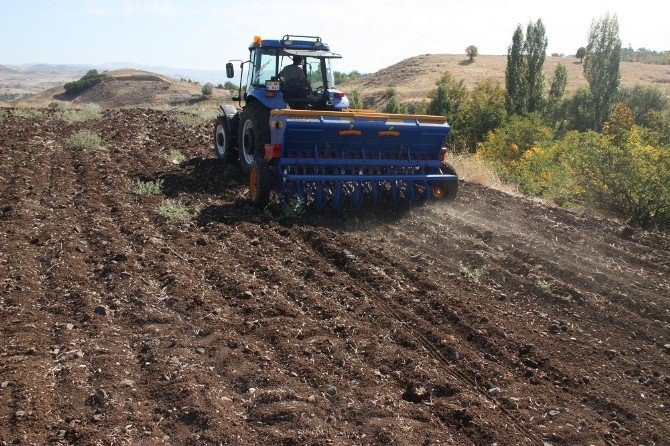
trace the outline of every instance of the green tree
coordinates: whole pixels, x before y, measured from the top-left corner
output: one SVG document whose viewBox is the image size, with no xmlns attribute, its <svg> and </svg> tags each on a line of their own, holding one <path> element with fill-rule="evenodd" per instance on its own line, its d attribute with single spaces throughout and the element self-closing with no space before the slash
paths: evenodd
<svg viewBox="0 0 670 446">
<path fill-rule="evenodd" d="M 620 88 L 616 97 L 616 101 L 624 103 L 629 107 L 636 122 L 641 125 L 649 126 L 650 122 L 648 118 L 649 113 L 655 111 L 659 112 L 665 110 L 668 106 L 670 102 L 667 96 L 657 87 L 637 84 L 632 87 L 625 86 Z"/>
<path fill-rule="evenodd" d="M 507 63 L 505 75 L 505 84 L 507 92 L 507 108 L 508 114 L 524 114 L 526 110 L 527 97 L 526 74 L 526 62 L 523 54 L 524 46 L 524 39 L 522 27 L 518 25 L 513 35 L 512 45 L 508 49 Z"/>
<path fill-rule="evenodd" d="M 567 71 L 566 66 L 559 62 L 556 67 L 554 73 L 549 92 L 549 96 L 550 100 L 559 101 L 563 99 L 565 93 L 565 89 L 567 85 Z"/>
<path fill-rule="evenodd" d="M 211 83 L 207 83 L 202 87 L 201 91 L 203 96 L 208 97 L 212 95 L 213 91 L 213 86 Z"/>
<path fill-rule="evenodd" d="M 353 90 L 352 95 L 350 102 L 350 108 L 357 109 L 362 109 L 363 105 L 359 91 L 357 89 Z"/>
<path fill-rule="evenodd" d="M 397 101 L 395 96 L 391 96 L 391 97 L 385 106 L 380 110 L 384 113 L 397 114 L 407 114 L 407 106 L 404 104 Z"/>
<path fill-rule="evenodd" d="M 109 77 L 106 73 L 99 73 L 96 69 L 89 70 L 84 76 L 78 80 L 66 83 L 64 87 L 66 94 L 71 95 L 77 94 L 86 90 L 90 88 L 105 79 Z"/>
<path fill-rule="evenodd" d="M 464 149 L 465 143 L 461 131 L 465 127 L 466 121 L 464 117 L 465 105 L 467 98 L 467 92 L 462 80 L 456 80 L 454 76 L 449 72 L 445 72 L 441 79 L 436 84 L 436 88 L 429 93 L 429 97 L 430 101 L 425 112 L 430 115 L 439 115 L 447 117 L 452 129 L 450 138 L 453 143 L 457 145 L 459 149 Z"/>
<path fill-rule="evenodd" d="M 586 53 L 586 48 L 584 47 L 579 47 L 577 51 L 575 57 L 579 59 L 580 61 L 580 63 L 582 63 Z"/>
<path fill-rule="evenodd" d="M 526 109 L 528 113 L 538 112 L 543 108 L 544 100 L 544 80 L 543 67 L 546 56 L 546 50 L 548 43 L 544 26 L 540 18 L 536 23 L 529 23 L 527 27 L 526 38 L 524 44 L 524 50 L 526 61 L 526 72 L 527 104 Z"/>
<path fill-rule="evenodd" d="M 607 14 L 599 20 L 593 20 L 589 34 L 589 39 L 584 60 L 584 72 L 593 98 L 594 116 L 593 128 L 597 131 L 601 130 L 603 122 L 607 119 L 610 107 L 615 97 L 620 81 L 621 41 L 619 37 L 619 28 L 617 16 Z"/>
<path fill-rule="evenodd" d="M 484 141 L 488 132 L 493 130 L 502 124 L 505 120 L 507 116 L 506 107 L 506 91 L 497 83 L 490 79 L 476 83 L 465 104 L 464 119 L 464 126 L 463 130 L 465 142 L 470 151 L 475 151 L 479 144 Z"/>
<path fill-rule="evenodd" d="M 239 90 L 239 86 L 236 84 L 230 81 L 226 81 L 224 85 L 223 84 L 223 88 L 232 92 L 236 92 Z"/>
<path fill-rule="evenodd" d="M 469 61 L 473 63 L 474 57 L 478 56 L 478 48 L 474 45 L 469 45 L 466 49 L 465 51 L 467 56 L 469 57 Z"/>
<path fill-rule="evenodd" d="M 560 134 L 571 130 L 584 131 L 591 129 L 594 121 L 594 114 L 593 99 L 589 89 L 585 87 L 580 87 L 575 91 L 573 95 L 565 99 L 555 113 L 556 126 Z"/>
<path fill-rule="evenodd" d="M 564 99 L 567 82 L 567 71 L 566 66 L 559 62 L 556 66 L 549 91 L 547 104 L 545 112 L 546 116 L 552 121 L 556 120 L 558 111 Z"/>
</svg>

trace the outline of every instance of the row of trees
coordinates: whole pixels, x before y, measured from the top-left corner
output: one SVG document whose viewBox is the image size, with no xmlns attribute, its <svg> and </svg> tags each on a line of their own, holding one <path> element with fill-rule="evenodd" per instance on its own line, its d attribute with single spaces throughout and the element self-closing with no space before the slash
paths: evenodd
<svg viewBox="0 0 670 446">
<path fill-rule="evenodd" d="M 509 50 L 504 88 L 492 80 L 478 82 L 469 91 L 462 82 L 447 72 L 440 78 L 426 103 L 406 104 L 400 103 L 392 90 L 387 91 L 384 111 L 394 113 L 414 112 L 447 116 L 452 127 L 449 143 L 453 150 L 476 152 L 474 156 L 490 161 L 504 178 L 517 184 L 525 193 L 543 196 L 562 205 L 576 204 L 600 209 L 620 215 L 640 224 L 670 227 L 670 105 L 667 96 L 658 88 L 647 86 L 620 87 L 621 42 L 618 33 L 618 22 L 615 16 L 607 15 L 592 23 L 583 53 L 583 70 L 589 86 L 580 88 L 570 95 L 566 94 L 568 74 L 565 65 L 558 63 L 546 90 L 543 71 L 547 44 L 546 31 L 541 19 L 515 29 Z"/>
<path fill-rule="evenodd" d="M 589 32 L 588 45 L 576 53 L 583 58 L 583 70 L 589 88 L 581 88 L 566 98 L 567 69 L 561 63 L 556 67 L 547 96 L 543 96 L 544 80 L 541 74 L 546 37 L 540 20 L 527 26 L 525 38 L 520 25 L 515 31 L 509 51 L 506 75 L 507 117 L 503 124 L 489 131 L 484 142 L 478 144 L 476 156 L 491 161 L 505 178 L 518 184 L 527 193 L 543 196 L 562 204 L 579 204 L 615 213 L 643 225 L 670 227 L 670 107 L 667 97 L 657 88 L 645 86 L 620 87 L 621 40 L 616 16 L 606 15 L 599 20 L 594 20 Z"/>
</svg>

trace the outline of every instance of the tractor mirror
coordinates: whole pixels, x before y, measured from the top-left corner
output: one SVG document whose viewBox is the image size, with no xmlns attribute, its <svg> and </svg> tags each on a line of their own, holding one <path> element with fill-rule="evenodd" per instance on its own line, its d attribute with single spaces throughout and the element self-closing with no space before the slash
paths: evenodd
<svg viewBox="0 0 670 446">
<path fill-rule="evenodd" d="M 230 62 L 226 64 L 226 74 L 228 78 L 233 78 L 234 76 L 234 71 L 233 64 Z"/>
</svg>

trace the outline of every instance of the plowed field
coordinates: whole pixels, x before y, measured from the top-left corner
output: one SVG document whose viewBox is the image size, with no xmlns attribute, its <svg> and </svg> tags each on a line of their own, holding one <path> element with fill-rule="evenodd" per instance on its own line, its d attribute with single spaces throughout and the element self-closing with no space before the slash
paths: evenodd
<svg viewBox="0 0 670 446">
<path fill-rule="evenodd" d="M 54 444 L 425 445 L 541 445 L 670 444 L 670 237 L 626 227 L 617 222 L 554 208 L 464 182 L 456 203 L 342 215 L 308 215 L 287 223 L 248 205 L 239 168 L 215 161 L 210 145 L 210 126 L 185 127 L 168 113 L 148 110 L 109 110 L 98 120 L 68 125 L 49 111 L 36 119 L 6 114 L 0 125 L 0 444 Z M 164 180 L 164 195 L 181 199 L 196 215 L 190 223 L 170 223 L 157 211 L 165 196 L 137 196 L 129 192 L 128 180 Z M 90 152 L 65 148 L 67 138 L 83 127 L 101 134 L 103 148 Z M 175 149 L 187 159 L 179 166 L 165 157 Z"/>
</svg>

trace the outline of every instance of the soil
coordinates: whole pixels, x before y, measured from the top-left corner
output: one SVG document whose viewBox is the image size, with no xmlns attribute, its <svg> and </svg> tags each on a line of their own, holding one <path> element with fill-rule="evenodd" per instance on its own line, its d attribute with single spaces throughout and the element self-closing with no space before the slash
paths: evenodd
<svg viewBox="0 0 670 446">
<path fill-rule="evenodd" d="M 106 109 L 101 119 L 69 125 L 46 110 L 38 120 L 8 113 L 0 124 L 0 444 L 49 444 L 430 445 L 667 445 L 670 432 L 670 237 L 606 219 L 559 209 L 465 182 L 455 203 L 334 215 L 310 213 L 291 221 L 250 206 L 239 167 L 218 162 L 210 146 L 211 126 L 185 127 L 167 111 Z M 131 195 L 128 180 L 164 180 L 164 196 L 181 199 L 197 215 L 190 223 L 170 223 L 157 212 L 164 197 Z M 83 127 L 101 134 L 104 148 L 90 152 L 66 149 L 64 140 Z M 188 159 L 179 166 L 166 157 L 175 149 Z"/>
</svg>

